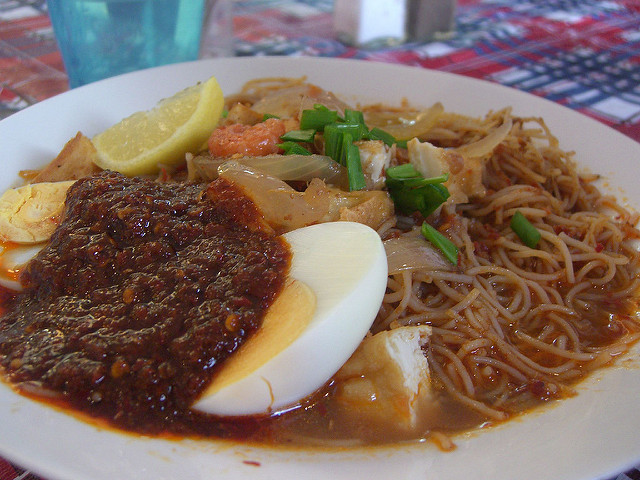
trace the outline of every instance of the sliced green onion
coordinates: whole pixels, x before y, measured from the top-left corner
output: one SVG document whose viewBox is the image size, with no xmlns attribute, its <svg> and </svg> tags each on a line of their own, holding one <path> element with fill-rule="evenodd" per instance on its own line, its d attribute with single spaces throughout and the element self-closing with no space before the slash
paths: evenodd
<svg viewBox="0 0 640 480">
<path fill-rule="evenodd" d="M 324 134 L 325 144 L 325 154 L 333 158 L 340 163 L 344 165 L 344 158 L 343 150 L 346 144 L 348 144 L 360 139 L 362 135 L 361 128 L 357 125 L 353 125 L 332 123 L 325 126 Z"/>
<path fill-rule="evenodd" d="M 433 212 L 448 199 L 449 193 L 446 187 L 441 188 L 435 185 L 426 185 L 420 188 L 409 188 L 390 189 L 389 193 L 396 206 L 402 213 L 409 214 L 418 211 L 425 217 L 429 216 Z"/>
<path fill-rule="evenodd" d="M 286 141 L 300 142 L 309 143 L 313 142 L 316 131 L 313 129 L 305 129 L 303 130 L 293 130 L 286 133 L 280 137 L 281 140 Z"/>
<path fill-rule="evenodd" d="M 333 123 L 325 126 L 324 130 L 325 150 L 325 154 L 347 168 L 350 191 L 366 188 L 366 183 L 362 169 L 358 147 L 353 144 L 354 138 L 359 138 L 362 133 L 361 128 L 357 125 L 353 125 Z"/>
<path fill-rule="evenodd" d="M 419 173 L 411 163 L 403 164 L 388 168 L 386 171 L 386 178 L 401 179 L 417 177 Z"/>
<path fill-rule="evenodd" d="M 339 156 L 339 152 L 341 145 L 341 135 L 338 129 L 336 124 L 330 124 L 325 126 L 324 131 L 325 150 L 325 154 L 340 163 Z"/>
<path fill-rule="evenodd" d="M 447 238 L 436 229 L 424 221 L 421 228 L 422 235 L 431 243 L 441 251 L 444 255 L 452 264 L 457 265 L 458 263 L 458 248 Z"/>
<path fill-rule="evenodd" d="M 515 232 L 522 242 L 530 248 L 536 248 L 541 238 L 541 234 L 527 219 L 520 211 L 516 211 L 511 220 L 510 225 L 511 229 Z"/>
<path fill-rule="evenodd" d="M 436 177 L 424 178 L 410 178 L 402 180 L 405 186 L 410 188 L 414 188 L 419 187 L 426 185 L 440 185 L 448 180 L 448 174 L 447 174 Z"/>
<path fill-rule="evenodd" d="M 408 214 L 418 211 L 425 217 L 432 213 L 449 198 L 450 194 L 447 188 L 442 184 L 448 180 L 448 174 L 444 174 L 437 177 L 427 178 L 423 177 L 415 168 L 412 164 L 408 163 L 386 169 L 386 183 L 391 197 L 397 209 L 403 213 Z"/>
<path fill-rule="evenodd" d="M 343 146 L 345 153 L 345 164 L 347 168 L 347 172 L 349 181 L 349 191 L 361 190 L 366 187 L 366 183 L 362 169 L 362 166 L 358 147 L 352 143 L 349 143 Z"/>
<path fill-rule="evenodd" d="M 345 109 L 344 116 L 344 123 L 359 125 L 366 126 L 363 113 L 360 111 L 351 110 L 349 109 Z"/>
<path fill-rule="evenodd" d="M 388 168 L 385 173 L 388 180 L 395 181 L 401 181 L 407 186 L 420 186 L 428 184 L 440 184 L 446 182 L 450 175 L 446 173 L 436 177 L 425 178 L 419 173 L 411 163 L 404 164 Z"/>
<path fill-rule="evenodd" d="M 276 115 L 267 113 L 266 112 L 263 116 L 262 121 L 265 121 L 271 118 L 279 119 L 280 117 Z"/>
<path fill-rule="evenodd" d="M 368 132 L 366 125 L 362 124 L 350 124 L 344 123 L 346 124 L 339 124 L 339 128 L 347 129 L 352 132 L 353 140 L 358 141 L 364 139 L 366 139 Z"/>
<path fill-rule="evenodd" d="M 292 141 L 288 141 L 276 145 L 283 150 L 285 155 L 311 155 L 311 152 L 303 147 L 297 143 Z"/>
<path fill-rule="evenodd" d="M 377 127 L 370 130 L 367 137 L 371 140 L 380 140 L 384 142 L 388 146 L 392 146 L 396 141 L 395 137 L 391 134 Z"/>
<path fill-rule="evenodd" d="M 443 203 L 449 198 L 450 194 L 447 188 L 441 183 L 438 183 L 434 184 L 429 184 L 425 185 L 428 186 L 437 191 L 440 197 L 443 198 Z"/>
<path fill-rule="evenodd" d="M 339 128 L 338 130 L 340 133 L 339 149 L 338 154 L 338 159 L 337 157 L 338 162 L 347 167 L 347 158 L 349 151 L 349 147 L 353 142 L 353 138 L 351 133 L 347 131 L 342 131 L 341 133 Z"/>
<path fill-rule="evenodd" d="M 368 132 L 366 126 L 362 124 L 340 123 L 336 123 L 334 127 L 345 133 L 349 133 L 351 136 L 353 141 L 357 141 L 362 139 L 366 136 Z"/>
<path fill-rule="evenodd" d="M 323 131 L 325 126 L 331 123 L 335 123 L 338 119 L 338 115 L 337 111 L 329 110 L 325 105 L 316 104 L 313 109 L 303 110 L 300 120 L 300 127 L 302 130 L 311 129 L 318 131 Z"/>
</svg>

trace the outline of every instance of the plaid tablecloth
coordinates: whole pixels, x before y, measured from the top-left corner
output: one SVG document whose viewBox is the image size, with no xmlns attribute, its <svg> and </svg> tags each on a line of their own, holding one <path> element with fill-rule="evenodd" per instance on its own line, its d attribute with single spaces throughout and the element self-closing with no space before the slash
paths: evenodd
<svg viewBox="0 0 640 480">
<path fill-rule="evenodd" d="M 640 142 L 640 1 L 630 0 L 458 0 L 455 32 L 447 39 L 418 44 L 412 43 L 386 49 L 368 50 L 345 46 L 334 38 L 332 16 L 333 0 L 237 0 L 234 4 L 235 54 L 239 56 L 264 55 L 298 55 L 351 58 L 419 66 L 485 79 L 526 91 L 562 104 L 595 118 Z M 66 89 L 66 77 L 46 13 L 44 0 L 0 0 L 0 118 Z"/>
<path fill-rule="evenodd" d="M 347 46 L 336 40 L 333 33 L 333 0 L 235 0 L 234 5 L 234 49 L 237 56 L 274 55 L 296 55 L 351 58 L 419 66 L 485 79 L 522 90 L 554 101 L 591 116 L 640 142 L 640 0 L 458 0 L 455 31 L 445 39 L 372 50 Z M 0 0 L 0 119 L 32 104 L 62 92 L 68 88 L 66 75 L 47 15 L 45 0 Z M 39 478 L 0 458 L 0 480 L 33 480 Z M 618 475 L 617 480 L 640 480 L 640 471 L 634 470 Z"/>
</svg>

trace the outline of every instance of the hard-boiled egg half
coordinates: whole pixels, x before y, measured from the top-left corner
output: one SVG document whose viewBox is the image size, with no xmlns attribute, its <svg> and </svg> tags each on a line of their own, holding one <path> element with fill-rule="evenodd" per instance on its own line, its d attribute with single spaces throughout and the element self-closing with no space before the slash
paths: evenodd
<svg viewBox="0 0 640 480">
<path fill-rule="evenodd" d="M 40 250 L 58 225 L 64 209 L 64 204 L 67 190 L 74 182 L 69 180 L 60 182 L 47 182 L 25 185 L 18 188 L 9 189 L 0 196 L 0 249 L 0 285 L 19 291 L 21 287 L 17 279 L 17 273 L 22 266 Z"/>
<path fill-rule="evenodd" d="M 324 385 L 350 357 L 369 330 L 382 302 L 387 280 L 387 263 L 385 251 L 379 235 L 369 227 L 355 222 L 333 222 L 314 225 L 294 230 L 284 235 L 292 250 L 292 260 L 285 286 L 265 315 L 261 328 L 224 362 L 208 387 L 192 407 L 197 410 L 218 415 L 235 416 L 273 413 L 295 405 Z M 19 291 L 20 286 L 14 273 L 36 255 L 44 243 L 14 245 L 0 252 L 0 284 Z"/>
<path fill-rule="evenodd" d="M 241 346 L 239 350 L 227 359 L 207 389 L 194 404 L 193 409 L 218 415 L 231 416 L 274 413 L 291 407 L 323 386 L 352 355 L 370 328 L 380 306 L 387 284 L 387 262 L 383 245 L 378 234 L 369 227 L 355 222 L 331 222 L 300 228 L 284 235 L 293 253 L 286 286 L 267 313 L 260 329 Z"/>
</svg>

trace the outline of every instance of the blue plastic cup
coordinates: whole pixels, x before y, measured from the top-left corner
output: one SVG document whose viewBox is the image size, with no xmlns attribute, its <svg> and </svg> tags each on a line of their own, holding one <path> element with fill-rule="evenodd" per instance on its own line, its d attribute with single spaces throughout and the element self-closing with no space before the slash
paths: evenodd
<svg viewBox="0 0 640 480">
<path fill-rule="evenodd" d="M 69 79 L 69 84 L 72 88 L 105 78 L 128 72 L 161 65 L 198 59 L 205 0 L 48 0 L 49 14 Z"/>
</svg>

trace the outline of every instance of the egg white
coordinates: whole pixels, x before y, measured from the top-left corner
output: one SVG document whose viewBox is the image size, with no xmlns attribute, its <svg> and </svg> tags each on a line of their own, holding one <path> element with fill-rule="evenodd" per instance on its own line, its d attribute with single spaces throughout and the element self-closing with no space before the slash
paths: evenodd
<svg viewBox="0 0 640 480">
<path fill-rule="evenodd" d="M 7 248 L 0 246 L 0 285 L 15 291 L 19 291 L 23 288 L 17 279 L 16 272 L 20 271 L 26 264 L 30 260 L 43 248 L 44 244 L 40 243 L 31 245 L 18 245 Z"/>
<path fill-rule="evenodd" d="M 384 248 L 379 235 L 369 227 L 355 222 L 332 222 L 309 226 L 292 231 L 284 235 L 293 252 L 288 281 L 293 281 L 298 284 L 292 298 L 279 305 L 280 310 L 267 340 L 261 339 L 260 330 L 224 363 L 208 388 L 193 405 L 194 409 L 217 415 L 232 416 L 275 413 L 290 408 L 322 387 L 352 355 L 370 328 L 380 307 L 387 283 L 387 263 Z M 268 352 L 251 355 L 248 363 L 243 353 L 245 349 Z M 278 318 L 282 318 L 282 325 L 278 326 Z"/>
</svg>

